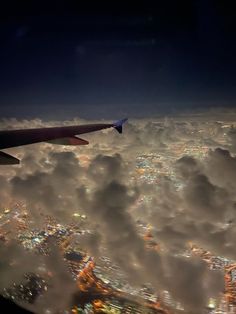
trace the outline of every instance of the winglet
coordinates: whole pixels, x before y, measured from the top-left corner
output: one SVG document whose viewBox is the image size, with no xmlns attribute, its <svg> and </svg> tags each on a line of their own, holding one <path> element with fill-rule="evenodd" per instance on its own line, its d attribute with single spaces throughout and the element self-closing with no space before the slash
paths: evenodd
<svg viewBox="0 0 236 314">
<path fill-rule="evenodd" d="M 128 119 L 129 118 L 125 118 L 125 119 L 120 120 L 114 123 L 113 126 L 119 133 L 122 133 L 123 125 Z"/>
</svg>

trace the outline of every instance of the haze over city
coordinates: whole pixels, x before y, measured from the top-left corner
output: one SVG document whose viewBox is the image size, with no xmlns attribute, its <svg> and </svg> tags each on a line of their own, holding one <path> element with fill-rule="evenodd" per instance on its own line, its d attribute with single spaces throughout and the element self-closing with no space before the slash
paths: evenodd
<svg viewBox="0 0 236 314">
<path fill-rule="evenodd" d="M 2 14 L 0 36 L 0 130 L 11 130 L 105 123 L 112 123 L 128 116 L 121 135 L 112 128 L 79 136 L 90 144 L 82 146 L 54 145 L 46 142 L 5 149 L 4 152 L 21 160 L 19 165 L 0 165 L 0 295 L 28 311 L 41 314 L 60 313 L 144 313 L 227 314 L 236 312 L 235 197 L 236 173 L 235 42 L 235 13 L 230 2 L 210 1 L 168 1 L 154 4 L 149 1 L 134 5 L 121 4 L 60 2 L 47 4 L 41 1 L 19 3 L 9 6 Z"/>
</svg>

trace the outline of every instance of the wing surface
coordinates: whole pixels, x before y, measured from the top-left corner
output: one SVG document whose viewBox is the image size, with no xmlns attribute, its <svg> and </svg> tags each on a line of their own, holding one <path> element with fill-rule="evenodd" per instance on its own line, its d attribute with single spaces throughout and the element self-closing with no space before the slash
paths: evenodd
<svg viewBox="0 0 236 314">
<path fill-rule="evenodd" d="M 42 142 L 48 142 L 52 144 L 67 145 L 85 145 L 89 144 L 88 141 L 75 136 L 82 134 L 89 133 L 113 127 L 120 133 L 122 133 L 123 124 L 127 121 L 127 119 L 123 119 L 118 121 L 111 124 L 105 124 L 107 123 L 99 124 L 76 125 L 74 126 L 52 127 L 44 128 L 27 129 L 11 130 L 6 130 L 0 131 L 0 149 L 4 149 Z M 19 160 L 14 157 L 6 153 L 0 152 L 0 164 L 18 164 Z"/>
</svg>

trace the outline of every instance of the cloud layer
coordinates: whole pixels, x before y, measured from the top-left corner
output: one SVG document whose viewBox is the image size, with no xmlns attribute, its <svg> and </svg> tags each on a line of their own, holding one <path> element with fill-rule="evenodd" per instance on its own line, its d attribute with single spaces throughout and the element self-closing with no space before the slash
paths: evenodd
<svg viewBox="0 0 236 314">
<path fill-rule="evenodd" d="M 51 145 L 45 143 L 27 146 L 16 149 L 8 149 L 9 153 L 15 154 L 22 159 L 21 166 L 11 166 L 1 167 L 0 186 L 1 209 L 13 201 L 23 201 L 29 209 L 33 227 L 41 228 L 43 224 L 41 213 L 53 216 L 62 224 L 69 223 L 72 215 L 77 209 L 88 216 L 86 224 L 93 234 L 81 237 L 81 245 L 93 255 L 99 258 L 105 246 L 108 255 L 126 274 L 131 284 L 139 286 L 149 281 L 156 290 L 168 290 L 174 299 L 184 306 L 186 313 L 202 313 L 209 297 L 217 297 L 223 290 L 223 274 L 210 271 L 206 263 L 195 257 L 187 257 L 183 254 L 189 242 L 193 242 L 217 255 L 223 255 L 231 259 L 236 259 L 234 243 L 235 235 L 235 176 L 236 160 L 234 156 L 234 133 L 225 121 L 215 122 L 214 116 L 206 121 L 205 117 L 196 116 L 148 120 L 144 119 L 128 122 L 122 136 L 110 130 L 83 136 L 91 142 L 89 146 L 78 148 Z M 58 296 L 63 295 L 61 290 L 66 284 L 68 293 L 59 308 L 66 308 L 70 302 L 75 287 L 56 248 L 52 247 L 51 259 L 43 262 L 49 270 L 56 263 L 58 267 L 56 278 L 52 289 L 39 300 L 35 309 L 41 314 L 48 309 L 58 309 Z M 11 274 L 8 280 L 2 280 L 0 287 L 9 286 L 13 280 L 18 281 L 23 272 L 35 267 L 35 257 L 25 252 L 13 242 L 11 249 L 1 248 L 4 252 L 4 264 L 9 265 L 12 259 L 28 261 L 21 273 L 14 272 L 7 266 L 2 268 L 5 274 Z M 136 157 L 146 154 L 146 159 L 154 155 L 159 159 L 159 164 L 144 166 L 144 171 L 152 173 L 152 167 L 156 169 L 155 174 L 157 181 L 151 184 L 137 173 Z M 149 250 L 137 225 L 137 219 L 151 226 L 154 238 L 160 245 L 161 251 Z M 15 128 L 43 126 L 47 125 L 39 120 L 28 121 L 4 120 L 1 128 L 7 128 L 14 123 Z M 64 125 L 86 122 L 81 120 L 64 121 Z M 52 126 L 60 123 L 55 121 L 47 124 Z M 17 234 L 12 232 L 12 242 Z"/>
</svg>

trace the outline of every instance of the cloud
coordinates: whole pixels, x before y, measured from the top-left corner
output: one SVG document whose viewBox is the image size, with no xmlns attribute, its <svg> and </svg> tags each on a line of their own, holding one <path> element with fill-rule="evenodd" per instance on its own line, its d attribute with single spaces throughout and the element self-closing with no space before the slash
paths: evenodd
<svg viewBox="0 0 236 314">
<path fill-rule="evenodd" d="M 94 227 L 100 238 L 100 246 L 105 246 L 112 260 L 116 262 L 127 274 L 130 282 L 134 284 L 141 284 L 146 281 L 151 282 L 154 287 L 158 289 L 165 289 L 170 291 L 176 299 L 183 303 L 188 312 L 197 313 L 203 308 L 211 294 L 215 295 L 223 290 L 223 278 L 217 282 L 212 279 L 213 275 L 208 269 L 206 264 L 199 260 L 190 260 L 186 258 L 173 255 L 171 251 L 162 255 L 154 251 L 152 252 L 147 250 L 144 240 L 140 237 L 135 223 L 129 211 L 130 206 L 134 204 L 140 194 L 139 188 L 131 185 L 127 186 L 118 182 L 119 176 L 109 180 L 109 174 L 105 170 L 103 174 L 106 179 L 102 178 L 99 182 L 93 191 L 87 192 L 83 186 L 78 191 L 78 199 L 81 204 L 80 206 L 94 223 Z M 177 238 L 175 234 L 168 232 L 168 235 Z M 185 234 L 182 240 L 186 240 Z M 100 182 L 105 182 L 102 186 Z"/>
<path fill-rule="evenodd" d="M 61 252 L 55 243 L 55 239 L 51 238 L 49 242 L 50 252 L 49 256 L 45 257 L 44 261 L 46 269 L 52 273 L 51 278 L 49 282 L 49 287 L 45 293 L 39 297 L 31 308 L 34 312 L 43 313 L 57 313 L 61 311 L 69 310 L 73 305 L 73 297 L 77 290 L 76 282 L 73 280 L 72 275 L 68 272 L 68 267 L 64 261 Z"/>
<path fill-rule="evenodd" d="M 132 285 L 141 285 L 146 282 L 150 282 L 156 290 L 168 290 L 174 299 L 182 303 L 187 313 L 200 313 L 206 304 L 208 297 L 216 296 L 223 291 L 222 274 L 210 271 L 205 263 L 196 258 L 188 258 L 183 255 L 189 240 L 217 254 L 222 254 L 230 258 L 236 258 L 234 245 L 235 231 L 234 215 L 235 211 L 235 157 L 225 148 L 227 143 L 223 143 L 224 133 L 221 123 L 210 122 L 198 117 L 178 118 L 149 120 L 145 119 L 129 121 L 126 125 L 122 136 L 111 130 L 81 136 L 91 142 L 89 146 L 77 148 L 51 145 L 44 143 L 10 150 L 20 156 L 22 161 L 20 166 L 2 168 L 0 197 L 2 207 L 11 199 L 22 200 L 26 203 L 35 226 L 40 228 L 44 223 L 39 211 L 52 216 L 62 224 L 69 223 L 73 213 L 77 210 L 85 213 L 88 218 L 85 223 L 91 232 L 77 238 L 81 245 L 96 257 L 100 256 L 105 248 L 107 254 L 125 273 Z M 59 310 L 68 306 L 74 287 L 61 256 L 56 248 L 52 248 L 52 257 L 44 263 L 49 270 L 56 266 L 55 280 L 52 284 L 55 289 L 44 295 L 37 303 L 37 311 L 55 307 Z M 160 159 L 157 183 L 149 184 L 136 175 L 136 156 L 155 154 Z M 151 225 L 153 234 L 156 240 L 164 250 L 158 252 L 148 249 L 137 225 L 138 219 Z M 31 121 L 4 120 L 1 128 L 8 128 L 11 123 L 17 128 L 60 125 L 59 121 L 44 122 L 38 119 Z M 196 145 L 210 145 L 211 149 L 207 158 L 195 158 L 187 148 Z M 56 300 L 63 295 L 64 287 L 68 287 L 68 294 L 57 307 Z M 64 125 L 86 122 L 79 119 L 72 121 L 64 121 Z M 17 257 L 18 249 L 12 248 L 12 255 Z M 28 259 L 31 268 L 34 264 L 34 257 Z M 85 155 L 86 163 L 82 164 Z M 3 273 L 8 274 L 7 268 Z"/>
<path fill-rule="evenodd" d="M 5 244 L 1 241 L 0 250 L 1 257 L 0 268 L 0 274 L 1 278 L 0 285 L 0 290 L 2 294 L 4 288 L 8 288 L 10 286 L 14 283 L 18 284 L 21 282 L 23 275 L 27 272 L 31 272 L 36 271 L 41 262 L 40 258 L 36 257 L 36 255 L 27 251 L 15 241 L 10 241 L 9 243 Z"/>
<path fill-rule="evenodd" d="M 187 313 L 201 313 L 208 301 L 210 296 L 215 297 L 221 290 L 222 292 L 224 288 L 224 284 L 222 276 L 220 273 L 214 273 L 210 272 L 205 263 L 196 258 L 192 258 L 190 262 L 187 258 L 181 257 L 177 257 L 170 255 L 164 261 L 168 265 L 168 269 L 166 270 L 168 278 L 168 288 L 170 292 L 177 300 L 181 301 L 184 306 Z"/>
<path fill-rule="evenodd" d="M 207 176 L 211 162 L 215 162 L 214 157 L 220 152 L 216 151 L 210 154 L 207 160 L 201 164 L 191 157 L 184 157 L 177 161 L 176 168 L 180 176 L 179 179 L 182 180 L 182 187 L 178 192 L 165 185 L 161 186 L 161 192 L 154 198 L 149 211 L 149 219 L 151 219 L 156 230 L 155 234 L 157 238 L 173 251 L 186 248 L 186 243 L 190 241 L 197 243 L 204 248 L 209 249 L 215 254 L 227 256 L 229 258 L 236 258 L 233 246 L 235 231 L 234 223 L 228 224 L 233 218 L 235 214 L 235 198 L 230 189 L 230 185 L 225 184 L 220 186 L 212 183 L 212 178 Z M 217 173 L 223 171 L 220 167 L 211 172 L 214 178 L 218 177 Z M 158 199 L 160 195 L 165 195 L 165 198 Z M 168 185 L 171 186 L 171 180 Z"/>
<path fill-rule="evenodd" d="M 236 185 L 236 157 L 233 156 L 229 151 L 225 149 L 217 148 L 217 149 L 210 151 L 209 154 L 206 167 L 206 172 L 211 181 L 215 184 L 221 187 L 226 189 L 229 193 L 234 193 Z"/>
<path fill-rule="evenodd" d="M 73 197 L 73 192 L 80 176 L 80 168 L 78 160 L 73 152 L 67 152 L 55 153 L 51 152 L 48 156 L 50 160 L 51 166 L 48 171 L 45 169 L 41 170 L 37 170 L 33 173 L 25 176 L 16 176 L 12 178 L 10 182 L 13 195 L 25 201 L 34 213 L 38 214 L 38 209 L 40 208 L 45 212 L 53 215 L 62 221 L 66 221 L 69 214 L 76 209 Z"/>
</svg>

